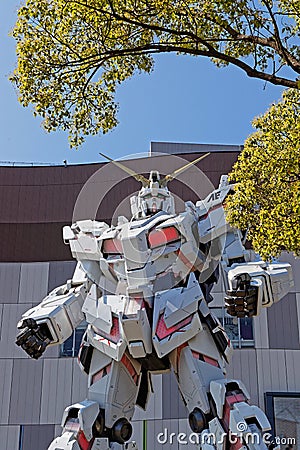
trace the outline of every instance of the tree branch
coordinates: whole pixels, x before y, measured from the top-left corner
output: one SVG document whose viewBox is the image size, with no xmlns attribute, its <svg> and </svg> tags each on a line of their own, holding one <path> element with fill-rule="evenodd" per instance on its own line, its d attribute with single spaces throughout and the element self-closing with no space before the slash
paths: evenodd
<svg viewBox="0 0 300 450">
<path fill-rule="evenodd" d="M 282 41 L 276 20 L 272 11 L 272 9 L 267 0 L 261 0 L 262 2 L 266 7 L 268 11 L 274 27 L 274 31 L 276 42 L 276 46 L 275 50 L 277 50 L 280 55 L 287 63 L 290 66 L 298 73 L 300 73 L 300 62 L 295 59 L 288 51 L 284 46 L 282 43 Z"/>
</svg>

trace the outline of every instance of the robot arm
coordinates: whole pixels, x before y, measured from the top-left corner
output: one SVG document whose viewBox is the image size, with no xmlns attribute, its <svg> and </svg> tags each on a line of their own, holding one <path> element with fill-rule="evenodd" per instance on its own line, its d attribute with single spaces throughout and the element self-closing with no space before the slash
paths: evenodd
<svg viewBox="0 0 300 450">
<path fill-rule="evenodd" d="M 262 307 L 269 307 L 274 303 L 278 302 L 282 298 L 288 293 L 293 285 L 293 278 L 290 264 L 286 263 L 267 263 L 263 261 L 256 261 L 258 262 L 236 263 L 227 269 L 228 283 L 229 287 L 225 301 L 229 314 L 233 316 L 242 317 L 249 316 L 249 317 L 258 315 Z"/>
<path fill-rule="evenodd" d="M 214 191 L 204 200 L 197 203 L 199 218 L 199 228 L 200 242 L 205 245 L 209 241 L 212 249 L 214 243 L 222 249 L 221 265 L 223 269 L 224 281 L 226 292 L 225 302 L 230 315 L 240 317 L 259 315 L 261 307 L 268 307 L 285 296 L 293 285 L 293 278 L 291 266 L 287 263 L 270 263 L 262 261 L 259 256 L 245 249 L 243 237 L 241 231 L 233 228 L 226 222 L 223 204 L 227 196 L 234 187 L 228 183 L 228 176 L 222 175 L 218 189 Z"/>
<path fill-rule="evenodd" d="M 101 273 L 99 262 L 101 255 L 99 249 L 97 240 L 108 227 L 106 223 L 89 220 L 75 222 L 71 227 L 67 226 L 63 227 L 63 239 L 66 244 L 70 244 L 72 255 L 79 261 L 72 279 L 65 284 L 55 289 L 37 306 L 26 312 L 17 326 L 21 330 L 16 339 L 16 344 L 20 346 L 33 358 L 38 359 L 48 346 L 62 343 L 71 335 L 73 331 L 84 319 L 82 308 L 85 299 L 93 282 L 99 284 Z"/>
<path fill-rule="evenodd" d="M 16 327 L 21 330 L 16 339 L 16 344 L 22 347 L 32 358 L 37 359 L 42 355 L 48 345 L 54 345 L 62 343 L 70 336 L 75 328 L 85 319 L 81 309 L 90 287 L 91 282 L 87 279 L 86 275 L 78 264 L 74 273 L 72 280 L 69 280 L 66 284 L 56 288 L 38 305 L 25 313 Z"/>
<path fill-rule="evenodd" d="M 293 285 L 293 277 L 291 265 L 287 263 L 273 263 L 262 261 L 259 256 L 252 251 L 245 250 L 243 243 L 242 234 L 238 229 L 229 228 L 227 232 L 221 263 L 223 270 L 226 293 L 225 302 L 229 315 L 240 317 L 250 316 L 258 316 L 262 307 L 268 307 L 277 302 L 287 294 Z"/>
</svg>

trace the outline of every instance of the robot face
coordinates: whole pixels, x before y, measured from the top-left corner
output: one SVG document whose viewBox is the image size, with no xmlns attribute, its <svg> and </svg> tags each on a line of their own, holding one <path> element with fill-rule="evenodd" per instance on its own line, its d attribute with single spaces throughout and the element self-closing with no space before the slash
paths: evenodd
<svg viewBox="0 0 300 450">
<path fill-rule="evenodd" d="M 158 188 L 150 188 L 148 189 L 144 189 L 144 192 L 140 192 L 138 198 L 139 196 L 139 202 L 142 207 L 142 209 L 147 216 L 155 214 L 159 211 L 164 211 L 173 214 L 175 213 L 174 208 L 174 204 L 173 206 L 174 201 L 172 202 L 173 198 L 167 190 Z"/>
<path fill-rule="evenodd" d="M 134 218 L 141 218 L 153 215 L 160 211 L 166 212 L 170 214 L 175 214 L 174 198 L 170 193 L 167 187 L 161 187 L 159 181 L 159 173 L 155 171 L 151 171 L 149 179 L 149 187 L 143 187 L 139 192 L 137 196 L 131 197 L 131 210 Z"/>
</svg>

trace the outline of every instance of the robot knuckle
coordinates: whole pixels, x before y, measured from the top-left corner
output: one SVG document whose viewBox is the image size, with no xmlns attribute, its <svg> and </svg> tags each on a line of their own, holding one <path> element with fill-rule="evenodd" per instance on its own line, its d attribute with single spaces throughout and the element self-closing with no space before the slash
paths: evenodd
<svg viewBox="0 0 300 450">
<path fill-rule="evenodd" d="M 17 335 L 16 341 L 17 345 L 22 345 L 26 342 L 30 335 L 30 330 L 26 329 Z"/>
</svg>

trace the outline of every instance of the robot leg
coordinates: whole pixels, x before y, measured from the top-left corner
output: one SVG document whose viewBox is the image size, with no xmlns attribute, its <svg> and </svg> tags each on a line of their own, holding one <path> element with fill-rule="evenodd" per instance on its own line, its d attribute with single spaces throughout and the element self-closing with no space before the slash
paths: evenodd
<svg viewBox="0 0 300 450">
<path fill-rule="evenodd" d="M 225 375 L 225 361 L 229 352 L 227 348 L 220 352 L 221 342 L 228 342 L 228 338 L 221 327 L 217 330 L 218 336 L 214 338 L 209 325 L 203 322 L 203 330 L 196 336 L 170 354 L 170 361 L 173 366 L 183 400 L 189 412 L 189 423 L 192 430 L 198 437 L 201 450 L 228 450 L 249 449 L 253 450 L 275 448 L 265 444 L 262 434 L 272 429 L 264 413 L 258 407 L 249 405 L 249 395 L 241 380 L 226 380 Z M 270 441 L 272 436 L 266 435 Z M 221 338 L 224 333 L 224 340 Z"/>
<path fill-rule="evenodd" d="M 139 388 L 141 369 L 140 364 L 125 352 L 120 362 L 116 361 L 94 348 L 88 370 L 88 399 L 70 406 L 66 408 L 62 420 L 63 434 L 52 442 L 47 450 L 123 450 L 137 450 L 136 442 L 130 440 L 132 433 L 132 428 L 130 421 L 133 415 Z"/>
</svg>

